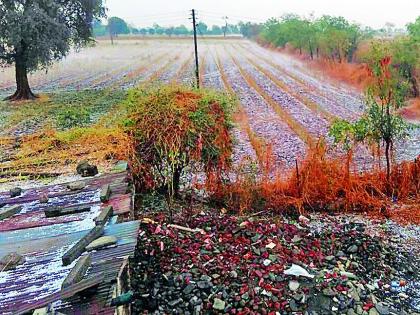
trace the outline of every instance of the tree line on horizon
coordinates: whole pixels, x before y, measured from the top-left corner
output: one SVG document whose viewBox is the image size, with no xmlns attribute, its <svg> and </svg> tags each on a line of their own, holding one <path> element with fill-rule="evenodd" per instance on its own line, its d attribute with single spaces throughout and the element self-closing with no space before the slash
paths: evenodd
<svg viewBox="0 0 420 315">
<path fill-rule="evenodd" d="M 318 18 L 305 18 L 295 14 L 287 14 L 279 18 L 273 18 L 264 23 L 242 23 L 240 30 L 242 35 L 247 38 L 253 39 L 264 45 L 281 48 L 289 48 L 300 54 L 305 54 L 311 59 L 322 59 L 339 63 L 369 63 L 375 60 L 379 60 L 387 56 L 391 58 L 391 66 L 397 73 L 401 85 L 407 96 L 420 97 L 419 89 L 420 59 L 420 16 L 413 22 L 407 24 L 405 29 L 398 29 L 388 22 L 382 29 L 375 29 L 368 27 L 364 27 L 359 24 L 350 22 L 344 18 L 325 15 Z"/>
<path fill-rule="evenodd" d="M 105 25 L 101 20 L 96 20 L 93 24 L 93 33 L 95 37 L 101 37 L 109 35 L 117 36 L 120 35 L 134 35 L 153 36 L 157 35 L 176 36 L 185 36 L 192 35 L 193 33 L 192 29 L 182 24 L 177 26 L 170 26 L 166 27 L 155 23 L 150 27 L 136 27 L 128 23 L 124 20 L 118 17 L 110 17 Z M 227 24 L 227 27 L 225 26 L 214 25 L 210 26 L 203 22 L 199 22 L 197 25 L 197 30 L 199 35 L 213 35 L 217 36 L 224 35 L 240 34 L 240 24 Z"/>
</svg>

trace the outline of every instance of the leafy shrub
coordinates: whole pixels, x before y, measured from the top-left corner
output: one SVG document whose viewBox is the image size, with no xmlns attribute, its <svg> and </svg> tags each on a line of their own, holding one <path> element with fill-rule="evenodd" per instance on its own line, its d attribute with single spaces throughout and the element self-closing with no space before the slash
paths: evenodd
<svg viewBox="0 0 420 315">
<path fill-rule="evenodd" d="M 187 167 L 194 172 L 203 171 L 212 179 L 220 179 L 220 174 L 229 168 L 232 149 L 232 140 L 229 134 L 231 126 L 231 116 L 234 100 L 226 95 L 207 90 L 190 90 L 186 88 L 177 86 L 163 86 L 145 90 L 139 89 L 130 91 L 125 105 L 129 116 L 124 123 L 127 132 L 131 140 L 130 157 L 133 171 L 138 184 L 144 189 L 163 189 L 171 195 L 178 193 L 183 172 Z"/>
<path fill-rule="evenodd" d="M 85 109 L 81 107 L 76 108 L 75 106 L 70 108 L 61 110 L 57 115 L 57 126 L 60 128 L 65 129 L 77 127 L 81 127 L 90 124 L 90 113 Z"/>
</svg>

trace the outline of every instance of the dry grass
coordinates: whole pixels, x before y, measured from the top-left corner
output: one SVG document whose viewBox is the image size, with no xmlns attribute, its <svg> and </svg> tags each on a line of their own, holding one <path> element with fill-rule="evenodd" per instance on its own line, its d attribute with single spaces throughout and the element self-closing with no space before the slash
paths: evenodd
<svg viewBox="0 0 420 315">
<path fill-rule="evenodd" d="M 414 98 L 416 99 L 412 99 L 406 107 L 402 108 L 400 112 L 402 116 L 406 119 L 415 123 L 420 123 L 420 98 Z"/>
<path fill-rule="evenodd" d="M 274 163 L 266 163 L 267 171 L 261 176 L 251 176 L 245 173 L 238 175 L 236 181 L 222 187 L 214 194 L 219 200 L 223 200 L 231 209 L 239 212 L 265 210 L 271 210 L 279 213 L 291 211 L 300 213 L 315 211 L 339 213 L 366 213 L 373 216 L 390 217 L 398 221 L 420 224 L 420 160 L 395 165 L 392 170 L 391 183 L 387 184 L 385 171 L 377 170 L 369 172 L 358 173 L 350 172 L 346 158 L 326 158 L 326 151 L 324 145 L 320 145 L 310 150 L 306 159 L 294 172 L 290 173 L 279 168 L 271 167 Z M 266 161 L 273 161 L 273 158 L 267 157 Z"/>
</svg>

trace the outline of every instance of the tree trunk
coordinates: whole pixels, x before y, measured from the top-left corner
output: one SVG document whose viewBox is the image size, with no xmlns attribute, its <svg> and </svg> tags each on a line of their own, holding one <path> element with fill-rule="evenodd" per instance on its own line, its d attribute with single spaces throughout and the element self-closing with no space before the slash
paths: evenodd
<svg viewBox="0 0 420 315">
<path fill-rule="evenodd" d="M 386 154 L 386 165 L 387 171 L 386 169 L 387 175 L 387 183 L 389 186 L 390 180 L 390 167 L 391 169 L 390 162 L 390 148 L 391 144 L 390 141 L 386 141 L 385 156 Z"/>
<path fill-rule="evenodd" d="M 16 77 L 16 83 L 17 87 L 16 92 L 12 95 L 6 98 L 6 100 L 13 101 L 28 100 L 32 100 L 38 97 L 34 94 L 33 94 L 30 88 L 28 80 L 27 69 L 25 63 L 21 61 L 17 60 L 16 61 L 15 67 Z"/>
</svg>

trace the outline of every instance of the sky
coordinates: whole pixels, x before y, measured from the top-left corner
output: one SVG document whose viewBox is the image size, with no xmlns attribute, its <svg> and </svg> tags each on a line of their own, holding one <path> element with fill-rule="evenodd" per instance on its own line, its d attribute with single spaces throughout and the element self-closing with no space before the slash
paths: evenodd
<svg viewBox="0 0 420 315">
<path fill-rule="evenodd" d="M 191 22 L 188 18 L 191 9 L 196 9 L 199 20 L 209 25 L 217 24 L 222 25 L 224 16 L 228 17 L 230 23 L 234 24 L 241 20 L 245 21 L 262 22 L 271 17 L 278 17 L 285 13 L 294 13 L 304 16 L 308 16 L 313 13 L 317 17 L 325 14 L 344 17 L 353 22 L 357 22 L 363 25 L 378 28 L 382 27 L 388 22 L 402 29 L 406 24 L 415 20 L 420 14 L 420 0 L 147 0 L 105 0 L 108 10 L 108 16 L 118 16 L 137 26 L 150 26 L 155 22 L 163 26 L 168 26 L 184 24 L 188 26 Z"/>
</svg>

